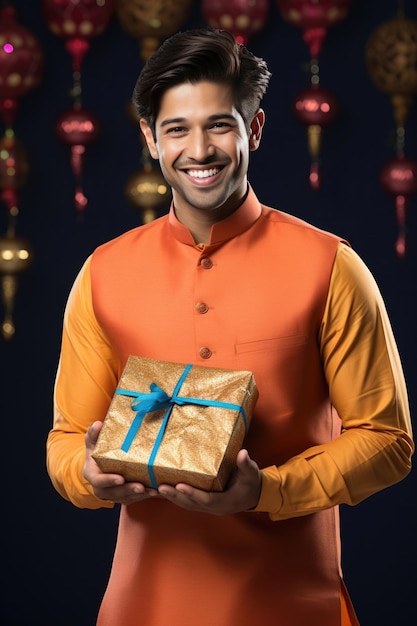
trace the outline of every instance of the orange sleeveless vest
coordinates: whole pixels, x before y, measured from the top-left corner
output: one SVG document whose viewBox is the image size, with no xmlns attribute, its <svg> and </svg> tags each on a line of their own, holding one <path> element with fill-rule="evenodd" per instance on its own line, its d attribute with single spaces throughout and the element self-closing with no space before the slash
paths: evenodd
<svg viewBox="0 0 417 626">
<path fill-rule="evenodd" d="M 187 230 L 175 220 L 174 212 L 101 246 L 93 255 L 91 267 L 93 305 L 96 318 L 105 331 L 120 364 L 119 375 L 129 354 L 185 363 L 253 371 L 260 395 L 245 446 L 260 468 L 280 464 L 310 446 L 332 440 L 340 431 L 340 421 L 332 410 L 321 363 L 318 337 L 336 251 L 340 240 L 293 217 L 260 205 L 252 191 L 236 214 L 213 227 L 210 245 L 196 247 Z M 332 626 L 341 625 L 341 592 L 338 508 L 274 523 L 267 514 L 250 512 L 222 517 L 184 511 L 162 500 L 155 499 L 122 508 L 114 563 L 98 621 L 99 626 Z"/>
</svg>

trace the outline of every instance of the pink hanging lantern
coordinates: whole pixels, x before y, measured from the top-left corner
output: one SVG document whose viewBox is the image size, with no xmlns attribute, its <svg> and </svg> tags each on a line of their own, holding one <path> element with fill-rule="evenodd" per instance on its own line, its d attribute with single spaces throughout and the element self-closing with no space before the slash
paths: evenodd
<svg viewBox="0 0 417 626">
<path fill-rule="evenodd" d="M 203 16 L 209 26 L 226 30 L 232 33 L 238 43 L 246 45 L 251 36 L 262 29 L 265 25 L 269 10 L 269 4 L 268 0 L 203 0 L 202 5 Z"/>
<path fill-rule="evenodd" d="M 409 203 L 410 197 L 417 193 L 417 162 L 401 154 L 389 161 L 383 167 L 380 173 L 380 182 L 383 189 L 395 198 L 395 205 L 398 228 L 398 234 L 395 247 L 397 254 L 400 258 L 404 258 L 406 254 L 406 215 Z"/>
<path fill-rule="evenodd" d="M 81 71 L 84 58 L 90 47 L 90 40 L 103 33 L 110 23 L 115 11 L 114 0 L 42 0 L 42 5 L 44 16 L 50 30 L 56 35 L 65 39 L 65 47 L 71 57 L 73 73 L 73 86 L 71 94 L 73 99 L 73 107 L 59 118 L 56 124 L 57 135 L 63 142 L 71 147 L 71 166 L 76 182 L 76 188 L 74 198 L 74 203 L 77 214 L 81 217 L 88 203 L 82 187 L 82 181 L 83 159 L 86 146 L 96 139 L 99 133 L 99 123 L 97 117 L 82 107 L 82 94 Z"/>
</svg>

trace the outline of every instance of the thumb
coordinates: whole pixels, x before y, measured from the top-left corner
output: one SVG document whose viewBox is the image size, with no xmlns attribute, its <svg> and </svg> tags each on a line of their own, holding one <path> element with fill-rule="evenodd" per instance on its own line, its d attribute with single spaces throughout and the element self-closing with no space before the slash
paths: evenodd
<svg viewBox="0 0 417 626">
<path fill-rule="evenodd" d="M 236 458 L 236 463 L 238 470 L 242 472 L 247 474 L 251 472 L 255 469 L 258 470 L 256 463 L 251 459 L 247 450 L 245 449 L 241 449 L 238 454 Z"/>
<path fill-rule="evenodd" d="M 92 451 L 95 447 L 98 439 L 99 434 L 101 430 L 103 423 L 104 422 L 96 421 L 88 428 L 85 439 L 86 448 Z"/>
</svg>

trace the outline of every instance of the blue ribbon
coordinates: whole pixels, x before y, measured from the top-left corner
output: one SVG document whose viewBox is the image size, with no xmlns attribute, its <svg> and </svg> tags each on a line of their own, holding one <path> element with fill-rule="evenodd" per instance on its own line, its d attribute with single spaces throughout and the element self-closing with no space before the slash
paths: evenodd
<svg viewBox="0 0 417 626">
<path fill-rule="evenodd" d="M 214 406 L 234 410 L 239 410 L 243 418 L 246 432 L 247 432 L 247 421 L 244 409 L 241 405 L 219 401 L 177 396 L 180 390 L 184 381 L 192 367 L 189 363 L 185 368 L 173 391 L 172 396 L 170 396 L 155 383 L 150 383 L 150 392 L 146 393 L 132 391 L 119 388 L 115 391 L 115 395 L 123 395 L 132 397 L 131 407 L 136 413 L 120 449 L 127 453 L 131 445 L 141 426 L 146 414 L 158 410 L 168 408 L 164 416 L 148 462 L 148 471 L 152 487 L 156 489 L 158 487 L 153 470 L 153 464 L 160 446 L 174 405 L 195 404 L 205 406 Z"/>
</svg>

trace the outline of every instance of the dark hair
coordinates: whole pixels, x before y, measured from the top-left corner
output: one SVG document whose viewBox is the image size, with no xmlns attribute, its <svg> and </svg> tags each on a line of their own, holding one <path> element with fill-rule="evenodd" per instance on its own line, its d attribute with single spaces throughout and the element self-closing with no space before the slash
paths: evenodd
<svg viewBox="0 0 417 626">
<path fill-rule="evenodd" d="M 268 86 L 271 74 L 264 60 L 257 57 L 244 46 L 237 43 L 233 35 L 227 31 L 208 28 L 191 30 L 174 34 L 163 42 L 155 53 L 148 59 L 137 80 L 133 93 L 132 99 L 137 111 L 139 118 L 144 118 L 153 132 L 162 96 L 169 89 L 185 82 L 196 83 L 202 81 L 220 82 L 232 86 L 234 95 L 234 104 L 248 126 L 257 111 Z"/>
</svg>

